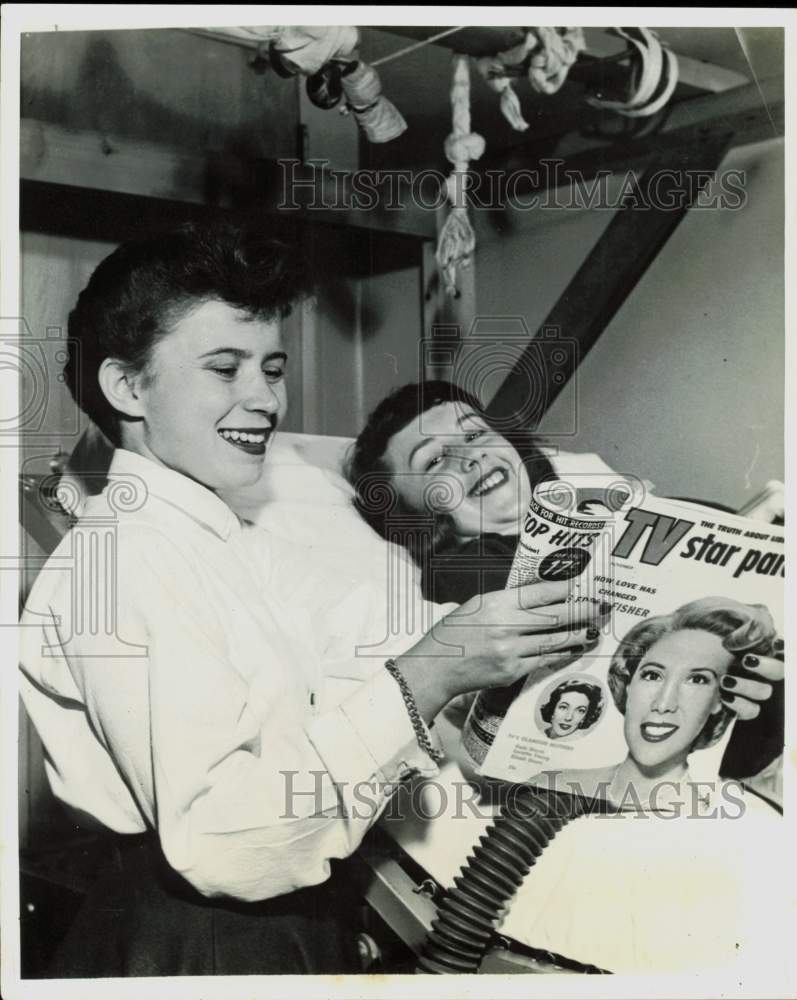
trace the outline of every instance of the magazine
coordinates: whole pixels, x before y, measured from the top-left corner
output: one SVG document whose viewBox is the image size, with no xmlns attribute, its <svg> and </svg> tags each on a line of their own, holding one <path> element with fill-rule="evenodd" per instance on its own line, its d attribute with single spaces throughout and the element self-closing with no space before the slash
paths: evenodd
<svg viewBox="0 0 797 1000">
<path fill-rule="evenodd" d="M 738 673 L 745 651 L 772 655 L 773 642 L 783 630 L 784 529 L 688 502 L 653 497 L 637 479 L 617 476 L 583 484 L 559 481 L 537 489 L 526 514 L 507 587 L 538 581 L 570 580 L 568 603 L 580 608 L 586 602 L 610 611 L 596 646 L 560 670 L 534 672 L 511 688 L 485 690 L 475 699 L 463 729 L 462 746 L 478 774 L 514 782 L 534 781 L 544 775 L 584 769 L 611 778 L 613 766 L 633 757 L 654 768 L 670 759 L 680 775 L 688 765 L 689 780 L 714 781 L 735 719 L 722 696 L 722 675 Z"/>
</svg>

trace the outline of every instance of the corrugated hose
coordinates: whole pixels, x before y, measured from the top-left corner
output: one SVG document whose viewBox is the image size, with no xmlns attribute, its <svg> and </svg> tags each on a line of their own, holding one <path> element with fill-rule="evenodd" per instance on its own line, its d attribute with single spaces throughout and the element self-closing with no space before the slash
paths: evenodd
<svg viewBox="0 0 797 1000">
<path fill-rule="evenodd" d="M 605 808 L 604 804 L 595 800 L 547 789 L 518 784 L 510 786 L 498 816 L 484 834 L 438 905 L 438 914 L 429 931 L 415 973 L 462 974 L 475 972 L 494 939 L 496 926 L 505 908 L 532 867 L 553 838 L 567 823 L 589 812 Z"/>
</svg>

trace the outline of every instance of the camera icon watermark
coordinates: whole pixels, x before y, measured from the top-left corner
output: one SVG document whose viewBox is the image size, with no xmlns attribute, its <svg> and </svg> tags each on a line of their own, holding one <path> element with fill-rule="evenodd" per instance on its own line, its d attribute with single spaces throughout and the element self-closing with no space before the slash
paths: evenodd
<svg viewBox="0 0 797 1000">
<path fill-rule="evenodd" d="M 0 446 L 15 446 L 20 438 L 31 441 L 76 437 L 80 431 L 80 419 L 78 407 L 58 407 L 57 420 L 48 419 L 59 391 L 55 383 L 64 383 L 64 374 L 53 377 L 51 373 L 63 368 L 68 360 L 69 352 L 77 350 L 77 345 L 69 343 L 60 326 L 47 326 L 44 337 L 34 336 L 26 319 L 16 317 L 0 317 L 0 424 Z"/>
<path fill-rule="evenodd" d="M 436 327 L 420 344 L 419 370 L 434 373 L 434 377 L 455 383 L 486 405 L 492 429 L 507 436 L 535 429 L 556 398 L 560 397 L 556 436 L 574 436 L 578 427 L 578 397 L 576 375 L 581 353 L 577 340 L 565 336 L 558 326 L 543 326 L 533 337 L 524 318 L 520 316 L 477 316 L 463 338 L 453 334 L 451 326 Z M 421 414 L 421 426 L 423 430 L 425 414 Z"/>
</svg>

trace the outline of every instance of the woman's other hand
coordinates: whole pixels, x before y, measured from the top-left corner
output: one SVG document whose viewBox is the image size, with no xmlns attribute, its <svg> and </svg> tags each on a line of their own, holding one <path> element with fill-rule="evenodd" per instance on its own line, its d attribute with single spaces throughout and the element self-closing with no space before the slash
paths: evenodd
<svg viewBox="0 0 797 1000">
<path fill-rule="evenodd" d="M 734 655 L 735 661 L 731 670 L 721 681 L 722 701 L 743 720 L 752 720 L 759 716 L 762 704 L 771 698 L 774 684 L 783 680 L 784 673 L 783 652 L 783 640 L 777 637 L 777 630 L 769 610 L 763 605 L 747 605 L 746 610 L 750 616 L 745 624 L 726 637 L 723 643 L 726 649 Z"/>
<path fill-rule="evenodd" d="M 774 655 L 766 656 L 758 653 L 738 651 L 735 665 L 722 682 L 722 698 L 726 705 L 735 712 L 740 720 L 751 720 L 757 718 L 761 710 L 762 703 L 771 698 L 774 684 L 784 680 L 784 665 L 783 642 L 779 639 L 774 642 Z"/>
<path fill-rule="evenodd" d="M 571 663 L 596 645 L 606 618 L 589 602 L 579 605 L 566 603 L 570 585 L 564 582 L 536 583 L 517 588 L 476 596 L 440 621 L 431 632 L 397 661 L 412 691 L 421 714 L 429 722 L 451 698 L 463 693 L 489 687 L 507 686 L 529 673 L 557 670 Z"/>
</svg>

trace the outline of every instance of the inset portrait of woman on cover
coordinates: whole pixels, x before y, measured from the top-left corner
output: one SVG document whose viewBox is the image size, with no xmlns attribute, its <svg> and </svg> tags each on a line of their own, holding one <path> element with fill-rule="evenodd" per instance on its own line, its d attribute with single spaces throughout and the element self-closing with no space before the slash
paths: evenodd
<svg viewBox="0 0 797 1000">
<path fill-rule="evenodd" d="M 577 738 L 586 734 L 599 720 L 603 713 L 605 702 L 602 686 L 593 678 L 588 678 L 578 675 L 558 683 L 544 692 L 537 707 L 536 713 L 538 726 L 547 738 L 553 740 Z"/>
</svg>

